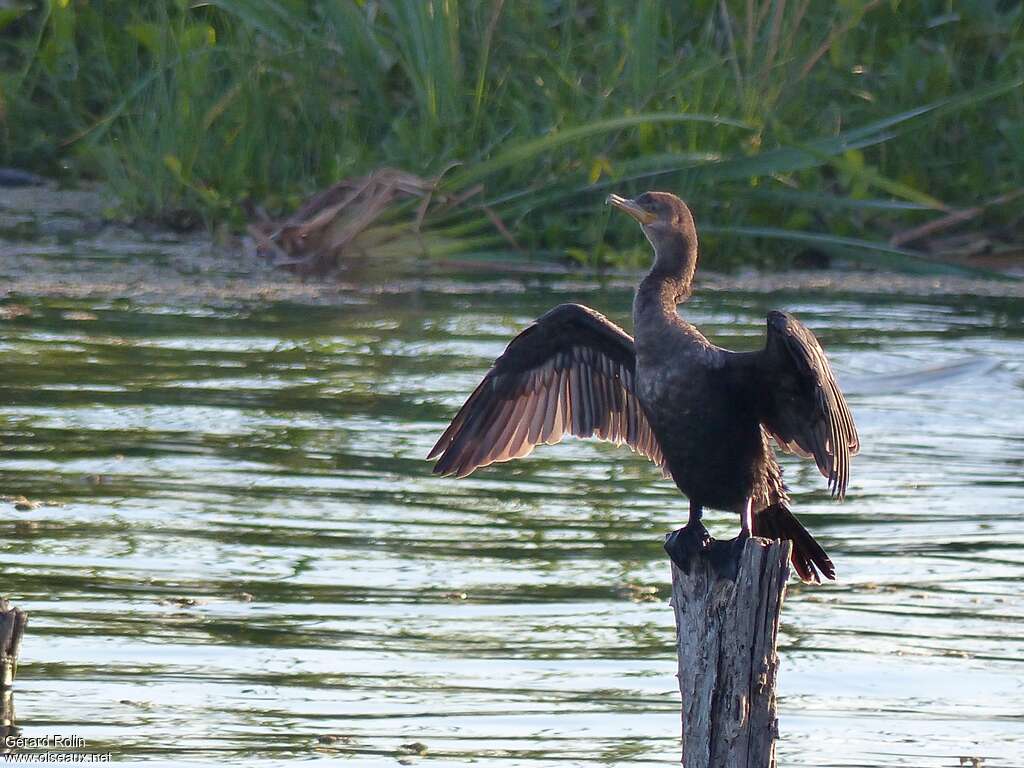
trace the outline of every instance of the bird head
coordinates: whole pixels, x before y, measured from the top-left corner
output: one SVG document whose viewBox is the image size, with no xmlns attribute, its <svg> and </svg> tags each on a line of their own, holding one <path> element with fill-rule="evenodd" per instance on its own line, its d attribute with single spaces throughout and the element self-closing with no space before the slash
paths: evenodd
<svg viewBox="0 0 1024 768">
<path fill-rule="evenodd" d="M 689 262 L 695 267 L 697 239 L 694 221 L 688 206 L 674 194 L 666 192 L 647 191 L 632 200 L 612 193 L 605 199 L 607 203 L 627 213 L 640 224 L 645 235 L 653 247 L 658 259 L 678 259 L 682 262 Z"/>
<path fill-rule="evenodd" d="M 606 203 L 624 211 L 641 224 L 645 232 L 661 230 L 679 230 L 693 227 L 692 215 L 687 205 L 674 194 L 666 192 L 648 191 L 633 199 L 625 198 L 615 194 L 608 195 Z"/>
</svg>

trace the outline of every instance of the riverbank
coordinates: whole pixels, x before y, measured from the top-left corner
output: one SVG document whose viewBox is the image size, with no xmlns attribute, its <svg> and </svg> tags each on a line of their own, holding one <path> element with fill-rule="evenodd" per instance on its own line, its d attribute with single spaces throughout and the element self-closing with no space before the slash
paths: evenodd
<svg viewBox="0 0 1024 768">
<path fill-rule="evenodd" d="M 635 285 L 638 273 L 627 269 L 601 273 L 547 261 L 498 261 L 461 257 L 457 259 L 358 259 L 336 275 L 323 278 L 300 278 L 272 265 L 244 238 L 217 238 L 204 231 L 183 233 L 153 227 L 143 228 L 107 218 L 114 199 L 100 185 L 71 190 L 37 186 L 0 190 L 0 299 L 15 302 L 18 296 L 42 296 L 198 304 L 257 301 L 320 304 L 347 303 L 369 294 L 414 292 L 423 288 L 454 293 L 525 292 L 538 285 L 571 292 L 574 285 L 592 286 L 596 281 L 612 289 Z M 697 290 L 754 293 L 814 292 L 895 295 L 914 297 L 965 295 L 1024 299 L 1024 281 L 941 275 L 911 275 L 880 271 L 825 270 L 746 271 L 730 274 L 701 270 Z"/>
</svg>

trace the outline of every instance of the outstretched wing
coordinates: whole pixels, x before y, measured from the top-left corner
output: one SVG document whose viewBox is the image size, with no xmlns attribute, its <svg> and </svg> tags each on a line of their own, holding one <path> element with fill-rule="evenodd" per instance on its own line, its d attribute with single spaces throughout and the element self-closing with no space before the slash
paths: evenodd
<svg viewBox="0 0 1024 768">
<path fill-rule="evenodd" d="M 793 317 L 783 312 L 773 311 L 768 314 L 766 347 L 758 355 L 758 385 L 761 389 L 761 421 L 783 450 L 805 457 L 813 457 L 834 496 L 843 497 L 849 481 L 850 458 L 859 451 L 859 439 L 852 416 L 823 351 L 813 333 Z"/>
<path fill-rule="evenodd" d="M 434 468 L 434 473 L 464 477 L 479 467 L 528 455 L 537 445 L 558 443 L 566 433 L 583 438 L 593 436 L 619 444 L 623 442 L 664 469 L 664 458 L 635 393 L 635 351 L 632 338 L 604 316 L 582 305 L 563 303 L 545 314 L 514 338 L 459 411 L 426 458 L 440 457 Z"/>
</svg>

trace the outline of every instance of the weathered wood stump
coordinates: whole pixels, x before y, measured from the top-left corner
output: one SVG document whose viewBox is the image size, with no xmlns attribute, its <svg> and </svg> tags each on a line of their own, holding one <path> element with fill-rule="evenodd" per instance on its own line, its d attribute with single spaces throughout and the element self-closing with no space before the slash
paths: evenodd
<svg viewBox="0 0 1024 768">
<path fill-rule="evenodd" d="M 0 754 L 7 753 L 7 749 L 3 747 L 3 738 L 17 733 L 14 708 L 12 687 L 17 668 L 17 661 L 27 621 L 27 614 L 20 609 L 14 607 L 5 599 L 0 599 Z"/>
<path fill-rule="evenodd" d="M 716 542 L 691 560 L 688 574 L 672 564 L 672 602 L 677 628 L 678 676 L 682 702 L 682 762 L 685 768 L 775 768 L 775 740 L 778 734 L 775 688 L 778 661 L 776 647 L 779 619 L 789 574 L 790 542 L 751 538 L 745 541 L 737 564 L 731 542 Z"/>
<path fill-rule="evenodd" d="M 6 737 L 18 735 L 19 729 L 16 724 L 16 718 L 13 701 L 13 692 L 11 688 L 6 688 L 0 691 L 0 755 L 6 754 L 10 751 L 6 746 Z"/>
<path fill-rule="evenodd" d="M 17 661 L 28 617 L 26 613 L 20 609 L 12 606 L 7 599 L 0 599 L 0 689 L 9 689 L 13 684 L 17 668 Z"/>
</svg>

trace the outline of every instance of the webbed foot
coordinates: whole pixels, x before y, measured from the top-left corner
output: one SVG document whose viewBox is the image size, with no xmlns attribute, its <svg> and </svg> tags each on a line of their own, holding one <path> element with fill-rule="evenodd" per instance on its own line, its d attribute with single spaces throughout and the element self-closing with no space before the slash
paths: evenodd
<svg viewBox="0 0 1024 768">
<path fill-rule="evenodd" d="M 684 573 L 689 574 L 692 560 L 710 547 L 713 540 L 703 523 L 698 520 L 689 523 L 685 526 L 666 535 L 664 548 L 670 558 Z"/>
</svg>

